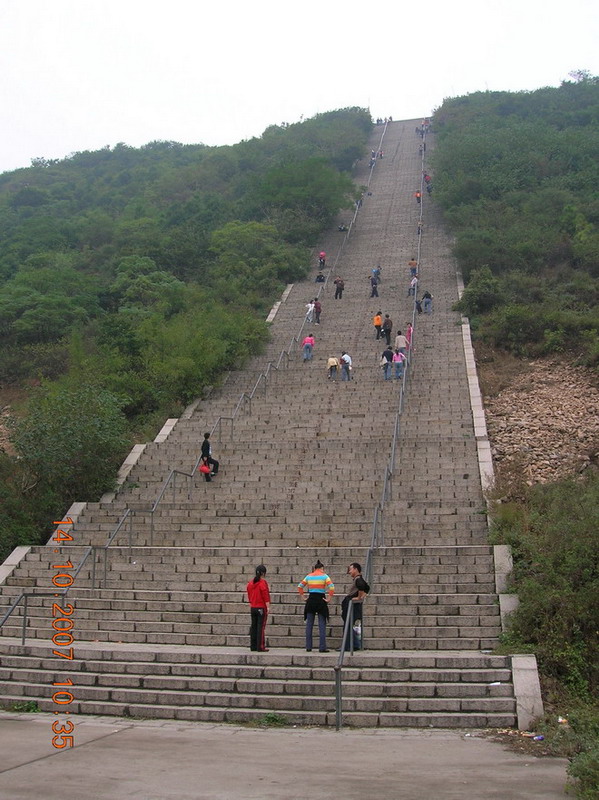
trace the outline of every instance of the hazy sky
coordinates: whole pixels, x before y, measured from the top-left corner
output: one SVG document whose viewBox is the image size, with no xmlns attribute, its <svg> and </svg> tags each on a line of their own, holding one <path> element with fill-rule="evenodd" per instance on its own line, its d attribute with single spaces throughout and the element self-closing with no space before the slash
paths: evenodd
<svg viewBox="0 0 599 800">
<path fill-rule="evenodd" d="M 412 3 L 384 0 L 374 4 L 323 0 L 160 0 L 0 0 L 0 171 L 28 166 L 33 157 L 60 158 L 76 151 L 97 149 L 120 142 L 135 146 L 159 139 L 186 143 L 231 144 L 261 134 L 268 125 L 297 121 L 303 116 L 347 106 L 369 106 L 373 115 L 407 119 L 429 114 L 447 97 L 480 90 L 522 90 L 558 85 L 575 68 L 599 74 L 599 14 L 596 0 L 507 0 L 428 0 Z"/>
</svg>

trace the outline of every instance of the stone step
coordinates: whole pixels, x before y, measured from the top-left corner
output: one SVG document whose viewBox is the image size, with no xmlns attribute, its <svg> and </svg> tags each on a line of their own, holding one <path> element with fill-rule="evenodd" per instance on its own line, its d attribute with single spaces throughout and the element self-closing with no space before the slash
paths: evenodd
<svg viewBox="0 0 599 800">
<path fill-rule="evenodd" d="M 27 647 L 24 656 L 15 654 L 16 646 L 0 644 L 3 665 L 0 671 L 0 696 L 4 703 L 17 702 L 25 697 L 35 698 L 42 710 L 51 710 L 52 682 L 72 672 L 74 701 L 69 705 L 70 712 L 121 714 L 154 718 L 175 718 L 220 721 L 232 720 L 231 715 L 248 713 L 248 720 L 274 710 L 296 724 L 330 724 L 330 720 L 315 715 L 332 714 L 332 667 L 338 657 L 334 654 L 257 654 L 214 651 L 110 651 L 98 646 L 92 650 L 81 650 L 82 660 L 62 661 L 49 657 L 48 647 Z M 470 726 L 483 715 L 488 722 L 502 718 L 505 725 L 513 725 L 516 717 L 507 658 L 479 654 L 405 653 L 355 653 L 343 673 L 345 723 L 359 715 L 366 725 L 402 725 L 410 719 L 417 725 L 431 724 L 429 719 L 447 715 L 446 726 Z"/>
<path fill-rule="evenodd" d="M 80 625 L 77 631 L 79 640 L 87 642 L 101 641 L 119 643 L 209 647 L 242 647 L 247 644 L 249 625 L 243 630 L 227 633 L 216 625 L 193 626 L 193 632 L 187 632 L 182 624 L 177 632 L 171 632 L 166 624 L 161 632 L 156 625 L 148 625 L 149 630 L 144 630 L 144 623 L 116 623 L 104 629 L 87 629 Z M 499 631 L 492 628 L 460 628 L 456 626 L 435 629 L 429 628 L 399 627 L 389 636 L 374 635 L 366 641 L 370 651 L 395 649 L 426 650 L 490 650 L 497 646 Z M 298 623 L 295 632 L 286 629 L 281 636 L 272 630 L 267 634 L 271 648 L 294 648 L 300 651 L 304 646 L 303 625 Z M 48 626 L 41 628 L 27 627 L 28 641 L 46 641 L 49 635 Z M 21 629 L 16 625 L 6 624 L 3 628 L 3 636 L 14 638 L 20 635 Z M 329 636 L 332 645 L 338 646 L 341 638 L 341 625 L 335 630 L 331 629 Z"/>
<path fill-rule="evenodd" d="M 121 716 L 142 719 L 171 719 L 201 722 L 246 724 L 260 722 L 266 714 L 276 710 L 268 704 L 258 708 L 229 709 L 212 706 L 191 706 L 145 705 L 138 703 L 85 701 L 74 704 L 73 713 Z M 481 712 L 439 713 L 410 712 L 406 713 L 343 712 L 344 723 L 353 727 L 457 728 L 497 728 L 514 726 L 516 719 L 515 713 L 494 713 L 485 710 Z M 295 712 L 285 711 L 284 720 L 290 724 L 310 726 L 335 726 L 335 711 Z M 34 692 L 38 708 L 42 711 L 53 712 L 55 704 L 51 700 L 38 698 Z M 12 694 L 1 698 L 7 706 L 21 702 L 24 696 Z"/>
</svg>

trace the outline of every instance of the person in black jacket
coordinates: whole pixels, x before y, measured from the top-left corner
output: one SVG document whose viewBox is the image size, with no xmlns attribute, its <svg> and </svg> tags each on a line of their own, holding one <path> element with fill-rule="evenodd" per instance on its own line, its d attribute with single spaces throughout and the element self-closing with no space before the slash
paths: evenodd
<svg viewBox="0 0 599 800">
<path fill-rule="evenodd" d="M 349 606 L 351 602 L 353 606 L 353 629 L 347 634 L 353 636 L 353 644 L 354 650 L 362 649 L 362 632 L 363 610 L 363 601 L 366 595 L 370 591 L 370 587 L 362 575 L 362 569 L 360 564 L 356 562 L 352 562 L 349 566 L 347 571 L 352 579 L 352 584 L 347 595 L 343 598 L 341 609 L 341 613 L 344 627 L 349 611 Z M 350 644 L 349 639 L 346 643 L 346 650 L 350 650 Z"/>
<path fill-rule="evenodd" d="M 209 439 L 211 433 L 207 432 L 204 435 L 204 439 L 201 448 L 201 455 L 203 463 L 210 467 L 211 469 L 210 473 L 205 473 L 205 479 L 207 482 L 211 481 L 212 476 L 217 475 L 219 470 L 219 461 L 212 458 L 211 451 L 211 445 Z"/>
</svg>

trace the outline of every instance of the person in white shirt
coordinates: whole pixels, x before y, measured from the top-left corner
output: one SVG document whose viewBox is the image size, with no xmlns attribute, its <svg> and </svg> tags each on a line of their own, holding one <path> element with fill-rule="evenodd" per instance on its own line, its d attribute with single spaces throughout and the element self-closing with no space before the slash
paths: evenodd
<svg viewBox="0 0 599 800">
<path fill-rule="evenodd" d="M 340 359 L 341 365 L 341 381 L 349 381 L 351 378 L 352 360 L 348 353 L 343 351 Z"/>
</svg>

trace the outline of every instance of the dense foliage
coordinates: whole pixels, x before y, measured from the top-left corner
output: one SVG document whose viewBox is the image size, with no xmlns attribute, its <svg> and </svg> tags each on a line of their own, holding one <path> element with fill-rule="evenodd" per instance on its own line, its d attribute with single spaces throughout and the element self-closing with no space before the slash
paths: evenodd
<svg viewBox="0 0 599 800">
<path fill-rule="evenodd" d="M 433 156 L 434 196 L 456 238 L 455 253 L 467 284 L 458 308 L 470 317 L 474 334 L 493 346 L 523 356 L 558 354 L 596 367 L 599 363 L 599 79 L 580 72 L 573 81 L 527 93 L 482 92 L 446 101 L 435 114 L 436 146 Z M 550 748 L 573 759 L 569 774 L 576 778 L 578 797 L 596 797 L 599 790 L 599 768 L 597 691 L 599 678 L 598 614 L 599 578 L 599 479 L 595 475 L 583 483 L 572 481 L 532 488 L 522 504 L 499 504 L 493 517 L 496 541 L 511 544 L 514 557 L 514 588 L 521 601 L 503 645 L 510 652 L 535 651 L 543 680 L 551 713 L 541 724 Z M 569 725 L 558 724 L 552 702 L 569 718 Z"/>
<path fill-rule="evenodd" d="M 240 366 L 263 346 L 268 336 L 265 313 L 286 283 L 305 277 L 310 264 L 310 250 L 341 208 L 352 206 L 357 192 L 349 174 L 354 161 L 362 156 L 372 124 L 368 111 L 352 108 L 321 114 L 300 124 L 269 127 L 261 137 L 223 148 L 155 141 L 137 150 L 124 144 L 94 152 L 80 152 L 58 162 L 35 158 L 31 167 L 0 175 L 0 334 L 0 385 L 43 386 L 30 400 L 29 414 L 13 439 L 20 459 L 3 454 L 0 471 L 12 477 L 3 486 L 0 558 L 16 543 L 33 540 L 40 517 L 58 518 L 72 499 L 91 499 L 110 486 L 115 469 L 136 432 L 147 430 L 182 407 L 229 368 Z M 79 407 L 97 422 L 92 431 Z M 84 463 L 86 450 L 99 456 L 91 463 Z"/>
<path fill-rule="evenodd" d="M 433 157 L 435 194 L 456 237 L 455 252 L 468 286 L 459 308 L 471 317 L 475 333 L 495 345 L 521 355 L 538 355 L 569 350 L 581 355 L 586 364 L 599 364 L 599 161 L 599 79 L 580 73 L 577 81 L 563 83 L 559 88 L 545 88 L 532 92 L 482 92 L 445 101 L 434 115 L 438 143 Z"/>
<path fill-rule="evenodd" d="M 535 651 L 546 690 L 547 713 L 537 729 L 543 733 L 552 752 L 571 757 L 569 772 L 576 781 L 576 795 L 581 798 L 596 798 L 599 791 L 599 602 L 599 476 L 596 472 L 583 481 L 568 480 L 557 484 L 532 487 L 523 503 L 499 505 L 494 512 L 493 534 L 496 541 L 511 544 L 514 560 L 513 584 L 521 603 L 511 619 L 504 646 L 511 652 Z M 558 723 L 558 713 L 567 716 L 567 725 Z"/>
</svg>

